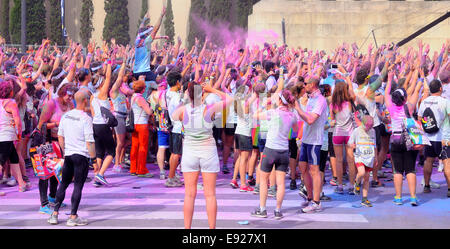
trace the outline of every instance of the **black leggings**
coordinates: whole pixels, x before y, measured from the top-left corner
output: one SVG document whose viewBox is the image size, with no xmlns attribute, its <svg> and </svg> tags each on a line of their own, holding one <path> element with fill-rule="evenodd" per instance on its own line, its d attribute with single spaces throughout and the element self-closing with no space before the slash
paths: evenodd
<svg viewBox="0 0 450 249">
<path fill-rule="evenodd" d="M 54 211 L 58 212 L 60 207 L 64 200 L 66 191 L 66 190 L 74 177 L 74 187 L 71 200 L 71 207 L 72 205 L 71 215 L 77 215 L 78 208 L 82 195 L 82 190 L 89 171 L 89 162 L 87 157 L 74 154 L 76 155 L 67 156 L 66 155 L 62 173 L 62 180 L 60 185 L 57 191 L 56 198 L 56 205 Z"/>
<path fill-rule="evenodd" d="M 50 182 L 50 192 L 49 196 L 52 198 L 56 198 L 56 195 L 58 186 L 58 182 L 55 176 L 53 176 L 49 179 L 45 180 L 39 180 L 39 188 L 41 207 L 45 206 L 49 204 L 48 197 L 47 195 L 49 186 L 49 180 Z"/>
<path fill-rule="evenodd" d="M 391 157 L 393 164 L 393 173 L 396 174 L 402 174 L 406 175 L 412 173 L 416 173 L 415 165 L 418 154 L 418 151 L 414 150 L 408 151 L 404 145 L 402 146 L 396 146 L 392 144 L 391 145 Z"/>
</svg>

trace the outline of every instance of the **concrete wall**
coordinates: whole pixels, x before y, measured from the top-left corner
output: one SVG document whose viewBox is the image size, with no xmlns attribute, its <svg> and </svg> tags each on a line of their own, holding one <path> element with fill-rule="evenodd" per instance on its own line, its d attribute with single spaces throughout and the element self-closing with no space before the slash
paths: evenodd
<svg viewBox="0 0 450 249">
<path fill-rule="evenodd" d="M 76 0 L 66 0 L 66 14 L 65 21 L 68 34 L 74 41 L 80 41 L 79 31 L 80 33 L 80 16 L 82 1 Z M 174 15 L 175 31 L 176 36 L 180 36 L 184 42 L 187 36 L 186 32 L 187 28 L 188 18 L 190 6 L 190 0 L 172 0 L 172 3 Z M 102 34 L 104 25 L 104 21 L 106 14 L 104 8 L 104 0 L 93 0 L 94 8 L 94 15 L 93 19 L 94 29 L 92 36 L 92 40 L 99 44 L 102 42 Z M 130 20 L 129 33 L 131 41 L 132 43 L 136 36 L 141 8 L 141 0 L 128 0 L 128 12 Z M 151 19 L 151 24 L 155 24 L 159 17 L 162 9 L 163 3 L 166 4 L 166 0 L 148 0 Z M 163 24 L 159 34 L 163 34 Z"/>
<path fill-rule="evenodd" d="M 254 6 L 253 13 L 249 18 L 249 30 L 259 31 L 266 30 L 272 30 L 281 35 L 278 43 L 282 43 L 282 33 L 281 24 L 283 16 L 286 21 L 286 36 L 287 44 L 292 47 L 302 46 L 303 48 L 333 50 L 344 41 L 348 43 L 356 42 L 360 47 L 369 36 L 362 50 L 366 49 L 369 43 L 375 44 L 370 32 L 373 28 L 378 44 L 400 41 L 444 14 L 450 10 L 450 1 L 405 1 L 401 2 L 381 0 L 375 1 L 360 1 L 342 0 L 338 1 L 298 0 L 263 0 Z M 450 38 L 450 18 L 418 37 L 431 45 L 431 51 L 440 49 L 447 38 Z"/>
</svg>

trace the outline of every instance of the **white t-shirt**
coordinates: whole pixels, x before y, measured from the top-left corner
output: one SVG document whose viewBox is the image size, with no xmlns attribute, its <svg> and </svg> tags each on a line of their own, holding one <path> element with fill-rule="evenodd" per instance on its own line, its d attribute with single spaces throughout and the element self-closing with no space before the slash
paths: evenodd
<svg viewBox="0 0 450 249">
<path fill-rule="evenodd" d="M 181 102 L 181 93 L 172 91 L 167 91 L 168 110 L 173 126 L 172 133 L 181 134 L 182 132 L 182 122 L 180 121 L 174 121 L 172 115 L 174 111 L 178 108 Z"/>
<path fill-rule="evenodd" d="M 321 95 L 319 90 L 312 94 L 308 100 L 306 107 L 307 108 L 303 110 L 309 114 L 313 113 L 319 115 L 319 118 L 311 125 L 304 123 L 303 136 L 302 142 L 309 145 L 322 145 L 324 132 L 324 127 L 326 122 L 328 118 L 327 111 L 327 102 L 325 98 Z"/>
<path fill-rule="evenodd" d="M 296 115 L 290 111 L 286 111 L 278 109 L 272 109 L 267 112 L 268 122 L 268 127 L 267 138 L 265 147 L 275 150 L 286 151 L 284 150 L 289 150 L 289 134 L 291 129 L 294 124 L 298 122 Z"/>
<path fill-rule="evenodd" d="M 424 112 L 427 107 L 431 108 L 436 119 L 437 124 L 439 128 L 438 132 L 432 134 L 428 133 L 425 133 L 427 137 L 428 137 L 430 141 L 438 142 L 442 141 L 442 137 L 443 129 L 441 128 L 445 127 L 444 122 L 449 122 L 448 115 L 448 111 L 450 108 L 450 101 L 440 96 L 430 96 L 424 100 L 421 104 L 418 112 L 418 116 L 423 117 Z"/>
<path fill-rule="evenodd" d="M 88 151 L 86 143 L 89 142 L 95 142 L 93 132 L 92 118 L 88 116 L 86 112 L 79 110 L 75 109 L 66 113 L 62 116 L 58 130 L 58 136 L 63 136 L 65 145 L 65 156 L 70 156 L 76 154 L 84 156 L 88 158 L 90 157 Z"/>
<path fill-rule="evenodd" d="M 276 84 L 277 86 L 277 82 L 274 76 L 270 76 L 266 81 L 266 91 L 269 92 Z"/>
<path fill-rule="evenodd" d="M 366 132 L 362 125 L 352 132 L 348 144 L 356 145 L 356 149 L 354 155 L 355 159 L 355 163 L 363 163 L 366 167 L 373 168 L 375 159 L 376 139 L 375 132 L 373 128 Z"/>
<path fill-rule="evenodd" d="M 443 92 L 441 96 L 449 100 L 450 100 L 450 83 L 446 84 L 442 84 Z"/>
</svg>

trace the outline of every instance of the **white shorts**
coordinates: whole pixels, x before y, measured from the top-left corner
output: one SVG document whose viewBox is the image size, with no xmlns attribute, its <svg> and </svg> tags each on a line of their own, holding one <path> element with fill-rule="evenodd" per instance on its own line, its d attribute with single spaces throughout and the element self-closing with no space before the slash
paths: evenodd
<svg viewBox="0 0 450 249">
<path fill-rule="evenodd" d="M 220 164 L 217 149 L 217 147 L 213 146 L 209 146 L 207 147 L 203 146 L 199 147 L 195 147 L 183 146 L 183 153 L 181 161 L 181 171 L 184 173 L 196 172 L 209 173 L 216 173 L 220 172 Z"/>
</svg>

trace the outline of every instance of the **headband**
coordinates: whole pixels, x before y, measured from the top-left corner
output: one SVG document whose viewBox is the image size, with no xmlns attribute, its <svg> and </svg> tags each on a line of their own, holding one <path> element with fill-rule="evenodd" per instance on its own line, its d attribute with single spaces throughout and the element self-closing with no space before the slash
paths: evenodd
<svg viewBox="0 0 450 249">
<path fill-rule="evenodd" d="M 395 92 L 393 93 L 398 92 L 404 97 L 405 97 L 405 95 L 403 91 L 401 90 L 403 89 L 398 89 L 394 91 Z"/>
<path fill-rule="evenodd" d="M 150 27 L 150 28 L 140 33 L 139 34 L 140 37 L 144 36 L 152 32 L 154 28 L 152 27 Z"/>
<path fill-rule="evenodd" d="M 285 98 L 284 97 L 280 91 L 279 96 L 282 101 L 284 103 L 282 104 L 289 105 Z"/>
<path fill-rule="evenodd" d="M 96 67 L 91 69 L 91 71 L 95 72 L 102 68 L 103 66 L 103 62 L 102 64 Z"/>
<path fill-rule="evenodd" d="M 51 78 L 53 79 L 50 80 L 57 80 L 64 76 L 66 73 L 63 69 L 59 74 Z"/>
</svg>

